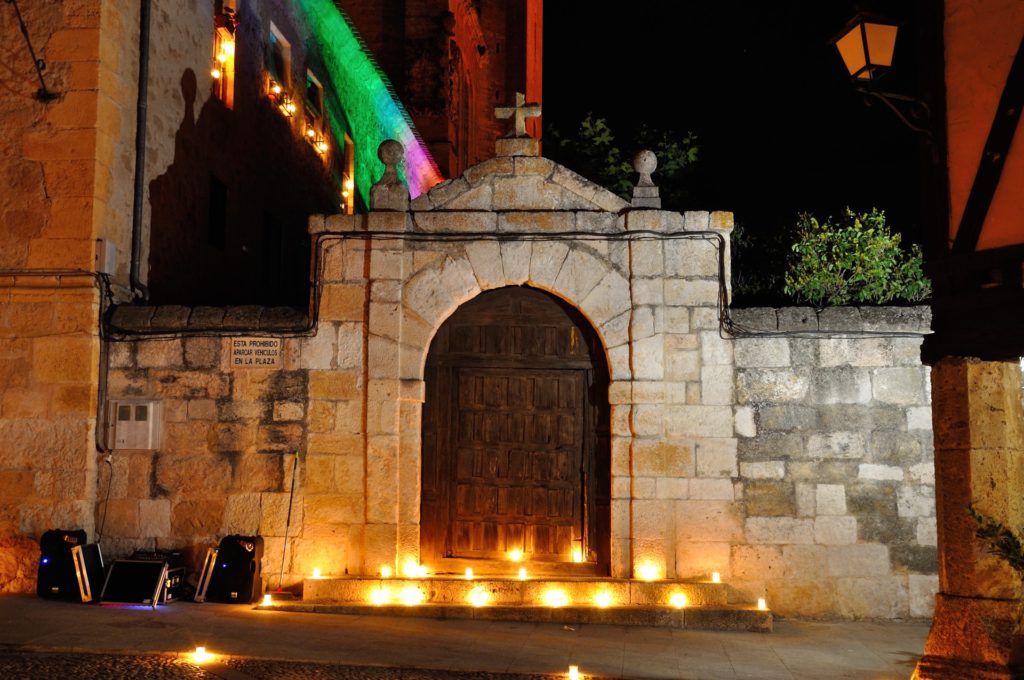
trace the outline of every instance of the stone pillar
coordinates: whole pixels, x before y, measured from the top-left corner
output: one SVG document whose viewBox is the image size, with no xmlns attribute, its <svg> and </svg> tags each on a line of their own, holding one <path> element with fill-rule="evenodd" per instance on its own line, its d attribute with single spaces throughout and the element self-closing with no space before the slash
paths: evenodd
<svg viewBox="0 0 1024 680">
<path fill-rule="evenodd" d="M 999 558 L 989 555 L 974 536 L 975 524 L 964 510 L 968 505 L 1018 531 L 1024 524 L 1024 415 L 1021 400 L 1021 367 L 1015 362 L 987 362 L 974 359 L 944 358 L 932 370 L 940 588 L 932 628 L 914 677 L 920 680 L 935 678 L 1024 678 L 1024 609 L 1019 578 Z"/>
</svg>

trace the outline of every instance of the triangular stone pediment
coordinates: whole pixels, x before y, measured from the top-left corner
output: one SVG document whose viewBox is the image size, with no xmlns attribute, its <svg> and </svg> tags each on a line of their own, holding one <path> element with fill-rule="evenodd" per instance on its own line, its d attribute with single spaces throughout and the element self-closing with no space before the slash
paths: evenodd
<svg viewBox="0 0 1024 680">
<path fill-rule="evenodd" d="M 459 177 L 441 183 L 411 202 L 411 210 L 416 211 L 579 211 L 596 211 L 616 213 L 628 207 L 629 203 L 611 192 L 550 159 L 531 155 L 527 156 L 498 156 L 468 169 Z"/>
</svg>

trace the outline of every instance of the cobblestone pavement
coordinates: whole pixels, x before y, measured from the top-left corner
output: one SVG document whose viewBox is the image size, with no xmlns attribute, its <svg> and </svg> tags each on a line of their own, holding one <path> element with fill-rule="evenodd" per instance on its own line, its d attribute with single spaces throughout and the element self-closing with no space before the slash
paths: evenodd
<svg viewBox="0 0 1024 680">
<path fill-rule="evenodd" d="M 198 666 L 183 658 L 170 655 L 125 655 L 82 653 L 75 654 L 20 651 L 0 651 L 0 677 L 4 680 L 109 680 L 114 678 L 128 680 L 446 680 L 550 680 L 554 676 L 475 672 L 446 671 L 288 662 L 284 661 L 232 658 L 220 663 Z"/>
</svg>

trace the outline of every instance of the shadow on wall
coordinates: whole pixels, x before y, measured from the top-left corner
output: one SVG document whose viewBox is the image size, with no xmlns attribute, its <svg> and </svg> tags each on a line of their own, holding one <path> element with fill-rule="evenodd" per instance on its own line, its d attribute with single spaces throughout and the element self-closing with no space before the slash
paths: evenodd
<svg viewBox="0 0 1024 680">
<path fill-rule="evenodd" d="M 244 97 L 240 86 L 234 111 L 215 96 L 209 97 L 196 118 L 197 79 L 193 69 L 186 69 L 180 81 L 185 113 L 175 136 L 174 160 L 164 173 L 150 182 L 151 225 L 149 285 L 153 304 L 214 305 L 241 304 L 288 305 L 304 310 L 308 304 L 310 248 L 307 224 L 308 215 L 336 213 L 338 208 L 329 171 L 314 150 L 295 135 L 288 120 L 275 110 L 265 97 Z"/>
</svg>

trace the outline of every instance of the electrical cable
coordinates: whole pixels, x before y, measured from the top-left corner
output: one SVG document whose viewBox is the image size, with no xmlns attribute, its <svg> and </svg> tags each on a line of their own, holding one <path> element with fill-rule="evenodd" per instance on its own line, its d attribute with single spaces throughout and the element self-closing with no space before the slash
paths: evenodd
<svg viewBox="0 0 1024 680">
<path fill-rule="evenodd" d="M 43 73 L 46 69 L 46 64 L 43 59 L 38 58 L 34 49 L 25 23 L 16 0 L 7 0 L 8 4 L 13 5 L 20 30 L 24 38 L 36 72 L 40 86 L 35 95 L 37 99 L 43 102 L 48 102 L 57 99 L 59 94 L 49 91 L 46 85 Z"/>
<path fill-rule="evenodd" d="M 784 337 L 817 339 L 834 338 L 875 338 L 922 337 L 928 333 L 911 331 L 867 331 L 793 330 L 756 329 L 736 322 L 730 316 L 728 287 L 726 283 L 725 238 L 720 232 L 706 230 L 684 231 L 666 231 L 642 230 L 611 232 L 570 231 L 548 232 L 495 232 L 491 231 L 453 232 L 366 231 L 320 232 L 314 239 L 314 260 L 312 270 L 316 273 L 311 282 L 311 314 L 306 324 L 287 329 L 245 328 L 188 330 L 182 331 L 124 329 L 107 322 L 107 332 L 112 340 L 129 340 L 134 338 L 177 339 L 188 337 L 223 337 L 243 334 L 253 337 L 307 337 L 315 334 L 319 316 L 320 288 L 323 275 L 322 243 L 333 240 L 385 240 L 418 243 L 455 243 L 479 241 L 514 242 L 602 242 L 700 240 L 711 242 L 716 249 L 718 261 L 718 292 L 717 301 L 720 337 Z"/>
</svg>

